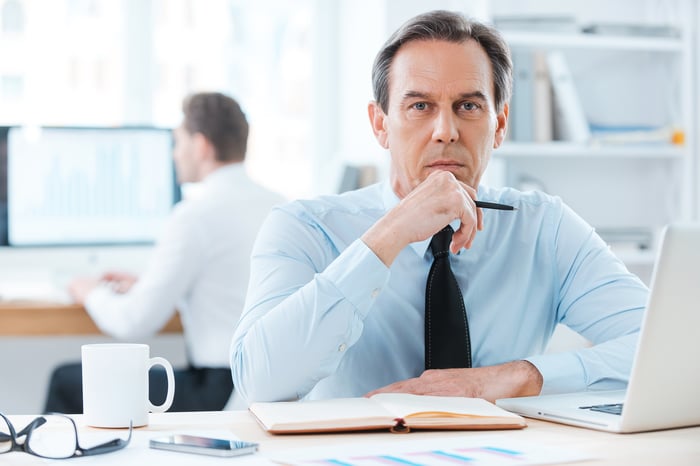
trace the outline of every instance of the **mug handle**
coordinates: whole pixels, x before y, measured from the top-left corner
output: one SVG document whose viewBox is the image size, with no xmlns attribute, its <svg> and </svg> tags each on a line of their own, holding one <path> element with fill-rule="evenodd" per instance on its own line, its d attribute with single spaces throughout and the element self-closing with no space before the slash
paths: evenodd
<svg viewBox="0 0 700 466">
<path fill-rule="evenodd" d="M 160 405 L 153 405 L 147 396 L 147 403 L 149 412 L 158 413 L 164 412 L 168 410 L 173 403 L 175 385 L 173 368 L 167 360 L 161 357 L 155 357 L 148 360 L 148 364 L 147 371 L 156 365 L 160 365 L 165 369 L 167 378 L 167 393 L 165 401 Z"/>
</svg>

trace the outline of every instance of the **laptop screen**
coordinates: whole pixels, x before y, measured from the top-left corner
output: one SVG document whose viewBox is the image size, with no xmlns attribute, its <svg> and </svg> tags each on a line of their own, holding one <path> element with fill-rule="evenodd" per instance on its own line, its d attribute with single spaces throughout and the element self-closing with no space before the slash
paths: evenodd
<svg viewBox="0 0 700 466">
<path fill-rule="evenodd" d="M 48 246 L 136 244 L 153 242 L 162 228 L 175 202 L 179 201 L 179 190 L 176 183 L 172 155 L 172 138 L 170 130 L 147 127 L 121 128 L 26 128 L 12 127 L 6 131 L 6 168 L 3 162 L 5 189 L 5 234 L 0 236 L 8 246 Z"/>
</svg>

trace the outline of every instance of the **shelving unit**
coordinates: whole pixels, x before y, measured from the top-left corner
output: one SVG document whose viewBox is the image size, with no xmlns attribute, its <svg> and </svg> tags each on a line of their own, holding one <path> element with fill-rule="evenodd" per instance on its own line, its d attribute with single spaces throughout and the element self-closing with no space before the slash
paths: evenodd
<svg viewBox="0 0 700 466">
<path fill-rule="evenodd" d="M 584 158 L 595 159 L 600 158 L 657 159 L 682 162 L 687 152 L 684 147 L 667 144 L 652 145 L 648 144 L 624 144 L 620 145 L 602 144 L 590 144 L 586 145 L 557 141 L 549 143 L 520 143 L 507 141 L 495 154 L 500 159 L 547 158 L 551 157 L 558 158 L 564 157 L 573 158 Z"/>
<path fill-rule="evenodd" d="M 697 207 L 693 173 L 697 170 L 694 134 L 694 111 L 690 106 L 695 102 L 693 78 L 694 56 L 688 26 L 679 25 L 680 37 L 640 37 L 533 31 L 504 31 L 504 35 L 514 53 L 562 51 L 570 63 L 571 72 L 590 124 L 592 109 L 599 116 L 630 115 L 630 120 L 643 119 L 642 111 L 653 112 L 654 123 L 682 131 L 684 142 L 680 144 L 661 142 L 608 143 L 602 142 L 574 143 L 565 141 L 537 142 L 507 141 L 493 153 L 494 164 L 490 178 L 499 180 L 505 185 L 523 189 L 540 189 L 559 196 L 578 213 L 600 231 L 631 230 L 647 231 L 655 238 L 649 250 L 623 244 L 618 254 L 628 267 L 645 280 L 649 278 L 655 257 L 655 247 L 661 228 L 667 223 L 692 220 Z M 630 102 L 636 103 L 637 108 L 627 108 Z"/>
<path fill-rule="evenodd" d="M 503 34 L 511 47 L 548 48 L 554 47 L 572 49 L 630 50 L 660 52 L 679 52 L 683 50 L 683 42 L 680 38 L 670 37 L 640 37 L 603 35 L 580 33 L 552 33 L 507 31 Z"/>
<path fill-rule="evenodd" d="M 567 49 L 606 50 L 666 52 L 682 52 L 684 44 L 681 38 L 659 37 L 643 37 L 600 35 L 588 33 L 549 33 L 535 32 L 505 31 L 504 35 L 511 48 L 546 48 L 550 49 L 559 48 Z"/>
</svg>

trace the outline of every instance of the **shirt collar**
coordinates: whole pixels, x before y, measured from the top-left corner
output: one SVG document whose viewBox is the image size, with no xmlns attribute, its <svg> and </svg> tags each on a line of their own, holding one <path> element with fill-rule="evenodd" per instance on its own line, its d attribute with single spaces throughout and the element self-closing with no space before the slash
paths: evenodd
<svg viewBox="0 0 700 466">
<path fill-rule="evenodd" d="M 230 163 L 223 165 L 207 175 L 202 181 L 202 185 L 214 185 L 222 182 L 230 184 L 232 178 L 240 178 L 245 176 L 244 163 Z"/>
<path fill-rule="evenodd" d="M 223 189 L 231 190 L 244 185 L 247 177 L 243 163 L 232 163 L 223 165 L 207 175 L 204 179 L 198 182 L 191 183 L 187 183 L 182 186 L 183 190 L 183 199 L 192 200 L 200 199 L 204 196 L 212 195 Z"/>
<path fill-rule="evenodd" d="M 400 200 L 393 190 L 389 181 L 384 181 L 382 188 L 382 194 L 385 214 L 399 204 Z M 427 238 L 427 239 L 409 244 L 409 247 L 420 257 L 424 257 L 428 250 L 432 238 Z M 459 219 L 455 219 L 450 222 L 450 226 L 456 231 L 462 223 Z"/>
<path fill-rule="evenodd" d="M 207 175 L 199 184 L 197 190 L 202 196 L 206 193 L 216 193 L 223 189 L 227 190 L 238 189 L 245 185 L 247 177 L 243 163 L 231 163 L 223 165 Z"/>
</svg>

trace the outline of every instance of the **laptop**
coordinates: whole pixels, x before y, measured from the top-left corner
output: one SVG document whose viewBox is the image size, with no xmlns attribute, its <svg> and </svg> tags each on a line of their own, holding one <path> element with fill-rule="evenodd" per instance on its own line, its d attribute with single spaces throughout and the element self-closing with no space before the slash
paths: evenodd
<svg viewBox="0 0 700 466">
<path fill-rule="evenodd" d="M 627 389 L 618 391 L 599 391 L 502 399 L 495 401 L 498 406 L 524 416 L 605 431 L 625 433 L 700 425 L 700 224 L 671 224 L 663 231 L 633 365 Z"/>
</svg>

